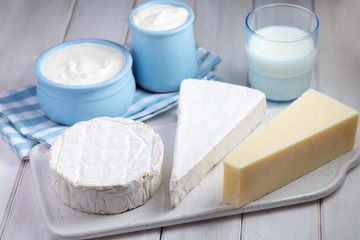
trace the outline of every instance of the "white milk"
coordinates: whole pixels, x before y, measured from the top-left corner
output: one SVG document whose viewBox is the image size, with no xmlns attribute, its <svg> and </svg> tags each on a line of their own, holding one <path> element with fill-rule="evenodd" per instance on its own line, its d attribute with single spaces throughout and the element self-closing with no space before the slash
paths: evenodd
<svg viewBox="0 0 360 240">
<path fill-rule="evenodd" d="M 185 8 L 167 4 L 156 4 L 152 5 L 143 7 L 137 11 L 132 15 L 132 22 L 137 26 L 147 30 L 156 31 L 161 31 L 173 29 L 178 27 L 185 23 L 188 18 L 189 14 L 188 10 Z"/>
<path fill-rule="evenodd" d="M 55 52 L 45 60 L 41 70 L 44 76 L 50 80 L 61 84 L 70 85 L 86 85 L 101 82 L 110 79 L 121 71 L 125 64 L 125 57 L 121 51 L 113 47 L 107 45 L 94 43 L 81 43 L 64 47 Z"/>
<path fill-rule="evenodd" d="M 316 60 L 316 49 L 314 46 L 314 39 L 310 37 L 302 38 L 309 34 L 302 29 L 286 26 L 272 26 L 261 28 L 255 32 L 261 36 L 253 35 L 251 36 L 246 47 L 246 56 L 249 69 L 249 80 L 251 87 L 258 89 L 264 92 L 268 99 L 276 101 L 287 101 L 292 100 L 300 96 L 309 86 L 311 78 L 311 72 Z"/>
</svg>

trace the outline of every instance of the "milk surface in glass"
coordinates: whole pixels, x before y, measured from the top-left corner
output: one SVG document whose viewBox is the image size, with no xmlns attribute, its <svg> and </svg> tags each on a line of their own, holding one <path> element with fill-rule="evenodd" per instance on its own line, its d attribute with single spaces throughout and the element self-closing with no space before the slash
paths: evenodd
<svg viewBox="0 0 360 240">
<path fill-rule="evenodd" d="M 248 40 L 246 47 L 246 56 L 249 69 L 249 81 L 251 86 L 257 89 L 262 90 L 266 93 L 268 99 L 278 101 L 286 101 L 294 99 L 301 95 L 309 86 L 311 78 L 311 72 L 316 60 L 316 48 L 314 39 L 310 37 L 306 37 L 309 33 L 301 29 L 295 27 L 275 25 L 258 29 Z M 281 96 L 279 96 L 278 92 L 281 92 Z"/>
</svg>

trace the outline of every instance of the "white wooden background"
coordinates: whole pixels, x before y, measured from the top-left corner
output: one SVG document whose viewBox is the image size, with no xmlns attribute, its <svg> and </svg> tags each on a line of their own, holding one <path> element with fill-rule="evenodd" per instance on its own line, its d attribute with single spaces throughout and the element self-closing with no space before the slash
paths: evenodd
<svg viewBox="0 0 360 240">
<path fill-rule="evenodd" d="M 108 39 L 123 44 L 129 41 L 129 31 L 127 23 L 127 16 L 132 8 L 144 1 L 126 0 L 0 0 L 0 91 L 8 90 L 36 82 L 33 66 L 38 55 L 48 48 L 63 41 L 80 38 L 91 37 Z M 320 200 L 293 206 L 180 225 L 109 237 L 103 239 L 240 239 L 244 240 L 263 239 L 324 239 L 328 240 L 349 239 L 360 239 L 360 166 L 349 172 L 342 186 L 334 193 Z M 319 47 L 318 62 L 313 77 L 312 87 L 360 111 L 360 13 L 360 2 L 356 0 L 294 0 L 289 2 L 304 6 L 314 11 L 320 19 Z M 246 84 L 247 72 L 244 53 L 244 22 L 246 14 L 253 8 L 274 1 L 262 0 L 185 0 L 194 10 L 196 18 L 194 25 L 196 42 L 202 46 L 221 55 L 223 62 L 215 69 L 215 73 L 225 81 L 237 84 Z M 0 139 L 0 239 L 51 239 L 40 213 L 39 206 L 33 186 L 32 173 L 28 162 L 20 161 L 4 140 Z M 175 108 L 148 122 L 152 123 L 175 121 Z M 269 108 L 283 108 L 284 105 L 269 104 Z"/>
</svg>

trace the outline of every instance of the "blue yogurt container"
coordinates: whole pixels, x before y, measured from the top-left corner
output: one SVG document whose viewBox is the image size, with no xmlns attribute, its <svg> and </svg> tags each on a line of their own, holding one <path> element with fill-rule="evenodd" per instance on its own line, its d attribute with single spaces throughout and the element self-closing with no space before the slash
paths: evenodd
<svg viewBox="0 0 360 240">
<path fill-rule="evenodd" d="M 136 82 L 143 88 L 149 91 L 156 92 L 169 92 L 178 91 L 181 83 L 183 79 L 195 77 L 198 68 L 196 56 L 196 51 L 193 28 L 194 14 L 191 8 L 182 2 L 174 1 L 151 1 L 138 6 L 131 11 L 128 17 L 128 22 L 130 27 L 132 52 L 134 59 L 134 71 Z M 148 6 L 162 4 L 172 5 L 185 8 L 189 14 L 188 18 L 185 23 L 178 27 L 172 29 L 157 31 L 144 29 L 134 24 L 131 17 L 140 9 Z"/>
<path fill-rule="evenodd" d="M 46 115 L 52 120 L 58 123 L 66 125 L 74 125 L 76 122 L 89 120 L 95 117 L 107 116 L 110 117 L 116 117 L 125 113 L 133 101 L 135 93 L 135 82 L 132 70 L 132 65 L 133 61 L 129 51 L 119 44 L 110 41 L 99 39 L 80 39 L 62 43 L 49 49 L 39 56 L 35 65 L 35 71 L 37 78 L 37 96 L 39 104 Z M 112 47 L 116 50 L 121 51 L 125 58 L 125 64 L 121 71 L 113 77 L 107 80 L 93 84 L 83 85 L 66 85 L 55 82 L 45 77 L 42 72 L 42 66 L 48 57 L 55 52 L 64 47 L 83 43 L 91 43 L 104 44 Z"/>
</svg>

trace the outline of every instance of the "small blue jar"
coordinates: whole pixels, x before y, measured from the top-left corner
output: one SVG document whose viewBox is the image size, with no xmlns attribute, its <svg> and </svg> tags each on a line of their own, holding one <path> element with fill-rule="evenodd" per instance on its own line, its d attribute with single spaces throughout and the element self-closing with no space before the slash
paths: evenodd
<svg viewBox="0 0 360 240">
<path fill-rule="evenodd" d="M 132 103 L 135 95 L 135 80 L 132 71 L 132 57 L 127 49 L 120 45 L 110 41 L 99 39 L 80 39 L 62 43 L 51 48 L 40 55 L 35 64 L 35 73 L 37 77 L 37 96 L 39 104 L 46 115 L 52 120 L 58 123 L 66 125 L 74 125 L 76 122 L 89 120 L 93 118 L 102 116 L 115 117 L 119 116 L 126 112 Z M 83 43 L 89 43 L 104 44 L 112 47 L 117 51 L 121 51 L 125 58 L 125 63 L 121 71 L 111 78 L 101 82 L 85 85 L 68 85 L 55 82 L 45 77 L 42 72 L 42 67 L 47 58 L 58 50 L 68 46 Z"/>
<path fill-rule="evenodd" d="M 128 17 L 128 22 L 130 27 L 132 52 L 134 59 L 134 73 L 136 81 L 141 87 L 149 91 L 156 92 L 169 92 L 178 91 L 182 80 L 187 78 L 191 78 L 195 77 L 198 68 L 196 56 L 196 51 L 193 28 L 194 14 L 191 8 L 182 2 L 174 1 L 160 1 L 151 1 L 138 6 L 131 11 Z M 145 7 L 159 4 L 166 4 L 186 8 L 189 14 L 185 23 L 178 27 L 172 29 L 157 31 L 149 30 L 139 27 L 133 23 L 132 16 L 139 10 Z"/>
</svg>

